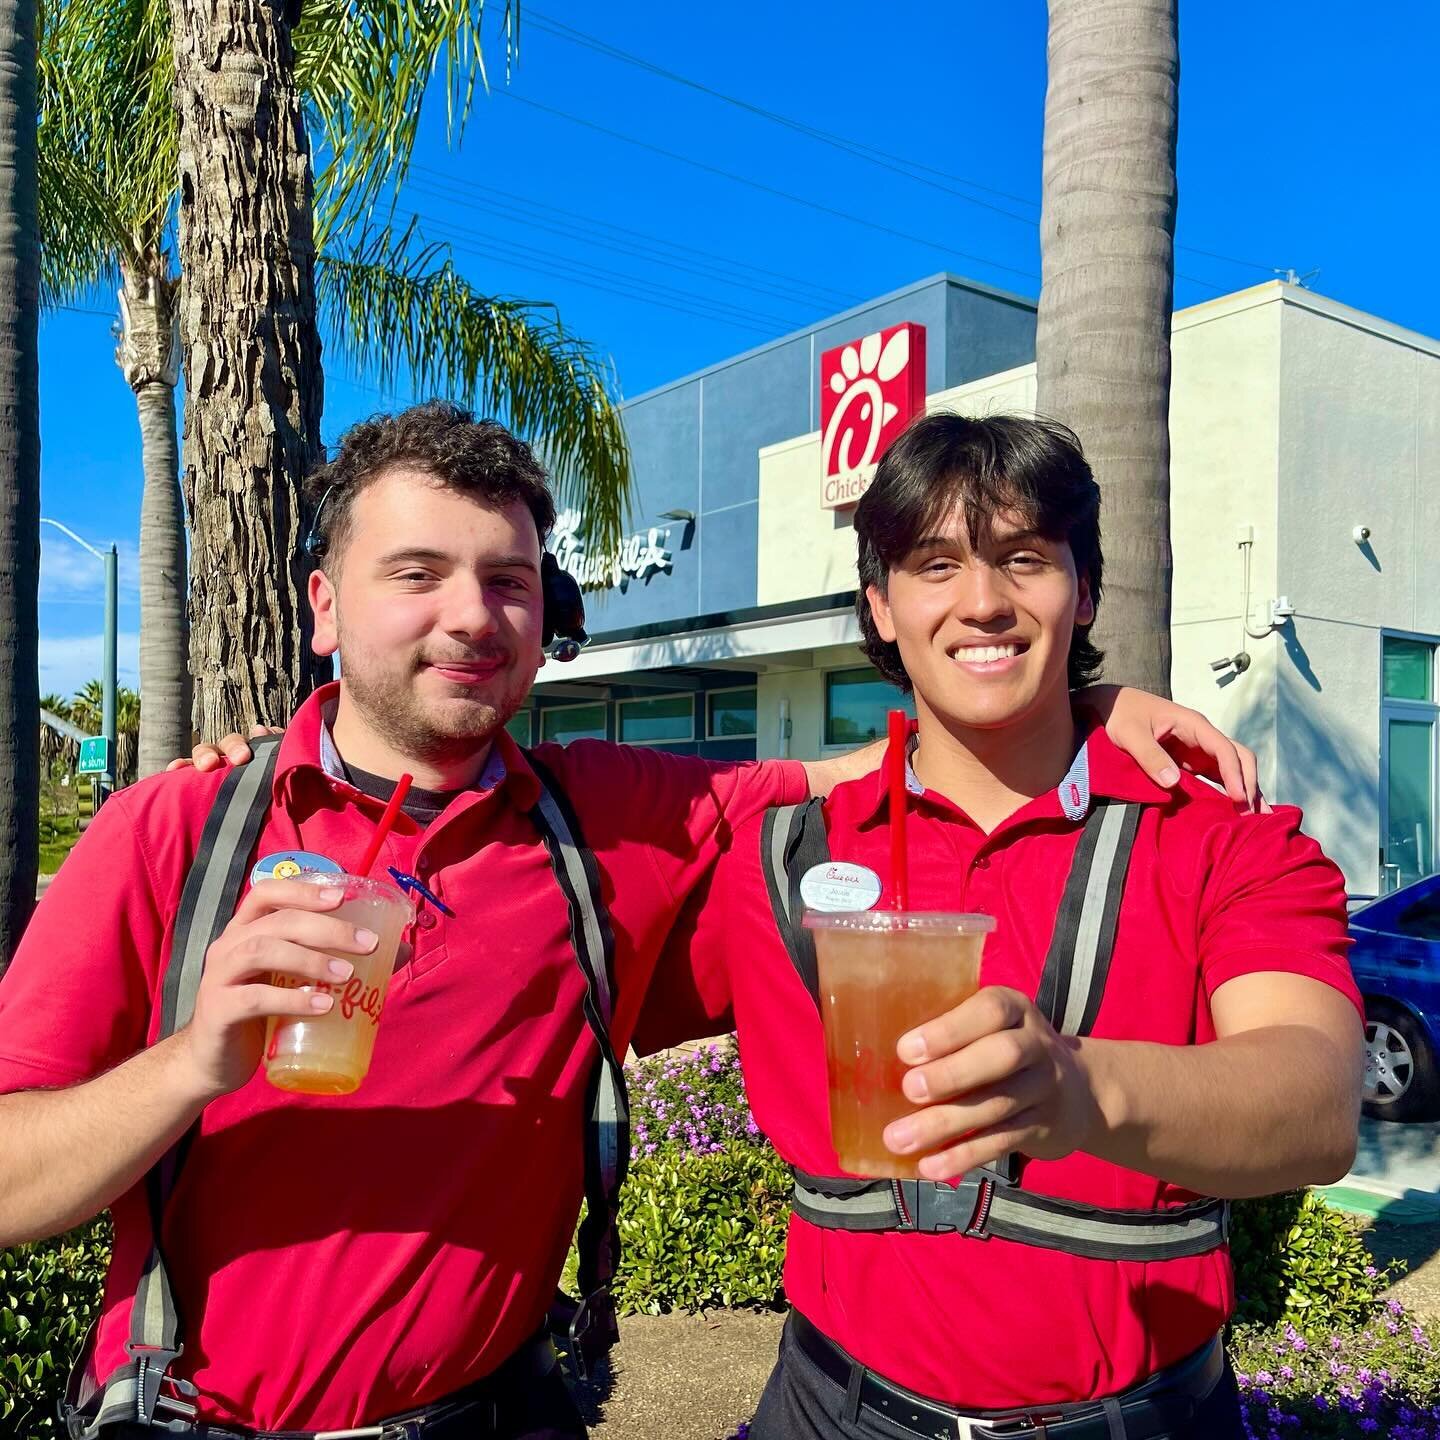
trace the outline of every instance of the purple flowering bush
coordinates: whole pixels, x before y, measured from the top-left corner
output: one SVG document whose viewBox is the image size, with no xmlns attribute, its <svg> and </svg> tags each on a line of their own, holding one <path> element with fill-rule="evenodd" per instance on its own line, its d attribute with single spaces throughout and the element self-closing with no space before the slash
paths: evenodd
<svg viewBox="0 0 1440 1440">
<path fill-rule="evenodd" d="M 1253 1440 L 1281 1440 L 1286 1437 L 1354 1437 L 1373 1435 L 1390 1440 L 1440 1440 L 1440 1324 L 1430 1320 L 1420 1322 L 1391 1298 L 1368 1326 L 1304 1332 L 1292 1324 L 1237 1332 L 1230 1346 L 1241 1394 L 1247 1434 Z"/>
<path fill-rule="evenodd" d="M 633 1156 L 717 1154 L 732 1146 L 762 1147 L 767 1144 L 750 1112 L 736 1044 L 732 1036 L 723 1041 L 686 1054 L 675 1052 L 643 1060 L 629 1067 L 627 1077 L 630 1093 Z"/>
</svg>

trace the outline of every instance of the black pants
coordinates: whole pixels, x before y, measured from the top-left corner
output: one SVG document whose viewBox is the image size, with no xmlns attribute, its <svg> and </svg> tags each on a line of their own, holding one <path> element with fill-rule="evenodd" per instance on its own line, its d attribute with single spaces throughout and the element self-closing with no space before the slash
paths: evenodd
<svg viewBox="0 0 1440 1440">
<path fill-rule="evenodd" d="M 420 1430 L 421 1440 L 587 1440 L 587 1431 L 564 1382 L 559 1366 L 548 1375 L 510 1388 L 499 1404 L 498 1426 L 490 1424 L 487 1411 L 476 1410 L 472 1415 L 460 1414 Z M 124 1440 L 162 1440 L 170 1433 L 159 1428 L 129 1426 L 111 1433 Z M 188 1440 L 231 1440 L 242 1432 L 201 1425 L 187 1436 Z"/>
<path fill-rule="evenodd" d="M 838 1384 L 823 1372 L 795 1345 L 788 1325 L 782 1335 L 777 1362 L 764 1391 L 749 1432 L 750 1440 L 913 1440 L 911 1433 L 871 1410 L 862 1408 L 853 1424 L 843 1420 L 845 1394 Z M 1228 1363 L 1221 1381 L 1199 1407 L 1192 1421 L 1182 1429 L 1150 1440 L 1244 1440 L 1245 1433 L 1234 1376 Z M 1061 1440 L 1065 1431 L 1055 1426 L 1057 1440 Z"/>
</svg>

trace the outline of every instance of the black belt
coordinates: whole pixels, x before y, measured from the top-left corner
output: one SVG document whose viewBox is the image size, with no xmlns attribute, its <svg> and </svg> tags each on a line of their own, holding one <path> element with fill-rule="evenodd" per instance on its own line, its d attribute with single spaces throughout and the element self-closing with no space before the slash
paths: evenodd
<svg viewBox="0 0 1440 1440">
<path fill-rule="evenodd" d="M 1218 1337 L 1191 1356 L 1159 1372 L 1132 1389 L 1110 1399 L 1045 1405 L 1004 1411 L 963 1412 L 912 1392 L 861 1365 L 794 1309 L 787 1322 L 787 1332 L 806 1358 L 847 1394 L 846 1416 L 852 1423 L 858 1410 L 866 1410 L 904 1431 L 927 1440 L 994 1440 L 1015 1436 L 1051 1440 L 1152 1440 L 1191 1422 L 1198 1402 L 1208 1396 L 1225 1372 L 1225 1352 Z"/>
<path fill-rule="evenodd" d="M 440 1440 L 450 1424 L 463 1421 L 464 1429 L 454 1431 L 457 1440 L 499 1435 L 512 1403 L 523 1398 L 529 1385 L 553 1373 L 559 1361 L 547 1334 L 533 1338 L 488 1376 L 432 1404 L 360 1427 L 321 1431 L 251 1431 L 200 1423 L 183 1433 L 187 1440 L 428 1440 Z M 157 1429 L 133 1430 L 136 1436 L 162 1433 Z"/>
</svg>

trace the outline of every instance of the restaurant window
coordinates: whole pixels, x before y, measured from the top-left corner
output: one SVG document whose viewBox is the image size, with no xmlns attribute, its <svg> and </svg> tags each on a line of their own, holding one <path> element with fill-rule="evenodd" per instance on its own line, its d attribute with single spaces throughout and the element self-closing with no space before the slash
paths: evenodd
<svg viewBox="0 0 1440 1440">
<path fill-rule="evenodd" d="M 755 738 L 757 734 L 757 691 L 755 687 L 710 691 L 707 697 L 707 738 L 711 740 L 740 739 Z"/>
<path fill-rule="evenodd" d="M 567 744 L 574 740 L 590 738 L 602 740 L 606 738 L 606 705 L 602 702 L 570 706 L 548 707 L 540 711 L 542 738 L 548 742 Z"/>
<path fill-rule="evenodd" d="M 694 739 L 694 696 L 688 692 L 617 702 L 620 742 L 632 744 L 659 744 L 688 742 Z"/>
<path fill-rule="evenodd" d="M 887 712 L 894 708 L 902 708 L 913 717 L 915 712 L 913 698 L 902 694 L 871 667 L 826 673 L 824 739 L 825 746 L 846 747 L 859 745 L 885 737 L 887 730 Z"/>
</svg>

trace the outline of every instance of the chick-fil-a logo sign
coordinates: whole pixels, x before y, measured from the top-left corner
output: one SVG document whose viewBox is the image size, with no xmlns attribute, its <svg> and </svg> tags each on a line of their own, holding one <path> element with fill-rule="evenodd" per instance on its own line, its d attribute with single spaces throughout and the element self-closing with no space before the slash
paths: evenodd
<svg viewBox="0 0 1440 1440">
<path fill-rule="evenodd" d="M 876 466 L 887 447 L 925 406 L 925 326 L 913 323 L 902 323 L 822 353 L 820 366 L 822 454 L 822 508 L 835 509 L 856 505 L 874 477 Z"/>
</svg>

